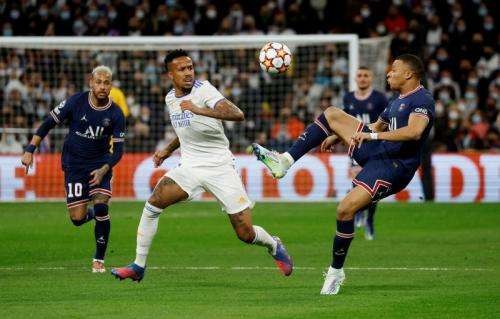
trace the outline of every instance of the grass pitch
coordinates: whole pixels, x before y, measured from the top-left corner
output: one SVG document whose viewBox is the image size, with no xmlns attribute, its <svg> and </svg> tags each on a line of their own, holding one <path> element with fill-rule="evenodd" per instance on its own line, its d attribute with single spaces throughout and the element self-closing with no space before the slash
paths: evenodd
<svg viewBox="0 0 500 319">
<path fill-rule="evenodd" d="M 159 230 L 152 247 L 145 279 L 139 284 L 115 279 L 109 274 L 109 267 L 125 265 L 133 260 L 135 253 L 135 235 L 143 204 L 139 202 L 115 202 L 111 204 L 112 228 L 106 263 L 108 270 L 105 274 L 92 274 L 89 269 L 93 252 L 93 227 L 89 224 L 77 229 L 70 223 L 63 203 L 0 203 L 0 318 L 279 318 L 500 318 L 500 204 L 381 204 L 376 215 L 376 239 L 372 242 L 365 241 L 360 230 L 352 244 L 346 266 L 347 280 L 338 296 L 320 296 L 319 292 L 323 282 L 322 273 L 330 262 L 335 204 L 299 204 L 295 203 L 257 204 L 254 213 L 254 223 L 281 237 L 293 257 L 297 267 L 291 277 L 285 278 L 277 270 L 264 248 L 247 246 L 237 240 L 226 217 L 215 203 L 189 203 L 171 207 L 161 216 Z"/>
</svg>

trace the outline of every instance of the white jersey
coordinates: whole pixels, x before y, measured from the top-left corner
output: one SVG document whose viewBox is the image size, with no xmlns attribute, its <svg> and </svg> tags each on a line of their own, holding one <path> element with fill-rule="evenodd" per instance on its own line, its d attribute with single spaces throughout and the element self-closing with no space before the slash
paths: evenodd
<svg viewBox="0 0 500 319">
<path fill-rule="evenodd" d="M 180 103 L 184 100 L 189 100 L 198 107 L 203 108 L 214 108 L 217 102 L 225 98 L 212 84 L 207 81 L 195 81 L 192 89 L 189 94 L 179 97 L 175 97 L 175 89 L 173 89 L 165 96 L 165 101 L 172 125 L 180 141 L 181 161 L 181 165 L 186 166 L 218 166 L 231 163 L 234 158 L 229 148 L 229 141 L 225 135 L 223 125 L 221 120 L 204 116 L 196 115 L 189 111 L 181 112 Z"/>
</svg>

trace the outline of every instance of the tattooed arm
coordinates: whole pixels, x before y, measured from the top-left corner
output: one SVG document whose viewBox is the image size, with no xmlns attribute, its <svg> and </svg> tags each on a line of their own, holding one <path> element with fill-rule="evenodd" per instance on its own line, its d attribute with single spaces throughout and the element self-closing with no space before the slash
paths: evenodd
<svg viewBox="0 0 500 319">
<path fill-rule="evenodd" d="M 177 137 L 169 143 L 165 149 L 157 151 L 155 153 L 153 156 L 154 167 L 159 167 L 165 159 L 169 157 L 180 145 L 179 138 Z"/>
<path fill-rule="evenodd" d="M 213 109 L 211 108 L 201 108 L 196 106 L 189 100 L 185 100 L 181 102 L 180 106 L 183 111 L 190 111 L 195 114 L 214 118 L 223 120 L 234 121 L 243 121 L 245 118 L 244 113 L 234 104 L 230 101 L 226 99 L 223 99 L 216 103 Z"/>
</svg>

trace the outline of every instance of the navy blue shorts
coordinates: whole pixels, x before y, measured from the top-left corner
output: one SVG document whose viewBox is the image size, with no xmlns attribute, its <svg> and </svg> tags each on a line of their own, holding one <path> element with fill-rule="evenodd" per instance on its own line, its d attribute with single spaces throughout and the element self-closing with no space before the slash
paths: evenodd
<svg viewBox="0 0 500 319">
<path fill-rule="evenodd" d="M 361 147 L 353 146 L 349 147 L 349 155 L 363 168 L 355 177 L 352 182 L 354 186 L 362 186 L 371 196 L 373 201 L 377 201 L 403 190 L 409 183 L 415 174 L 415 170 L 410 170 L 403 166 L 400 161 L 384 156 L 380 148 L 380 141 L 364 141 Z M 371 132 L 367 126 L 360 124 L 357 131 Z"/>
<path fill-rule="evenodd" d="M 65 184 L 67 207 L 70 208 L 86 204 L 88 203 L 93 195 L 100 193 L 111 197 L 112 193 L 111 188 L 112 170 L 110 170 L 104 175 L 100 184 L 91 187 L 89 183 L 91 179 L 90 173 L 94 170 L 101 167 L 101 165 L 90 168 L 68 168 L 64 169 L 65 180 Z"/>
</svg>

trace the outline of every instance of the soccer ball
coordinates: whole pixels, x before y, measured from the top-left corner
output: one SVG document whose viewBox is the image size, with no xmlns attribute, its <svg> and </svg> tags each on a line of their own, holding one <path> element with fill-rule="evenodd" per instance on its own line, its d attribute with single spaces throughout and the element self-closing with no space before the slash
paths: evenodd
<svg viewBox="0 0 500 319">
<path fill-rule="evenodd" d="M 292 56 L 289 48 L 285 45 L 281 43 L 274 42 L 270 42 L 265 44 L 260 51 L 259 58 L 259 62 L 262 69 L 266 72 L 276 74 L 285 72 L 290 65 Z"/>
</svg>

